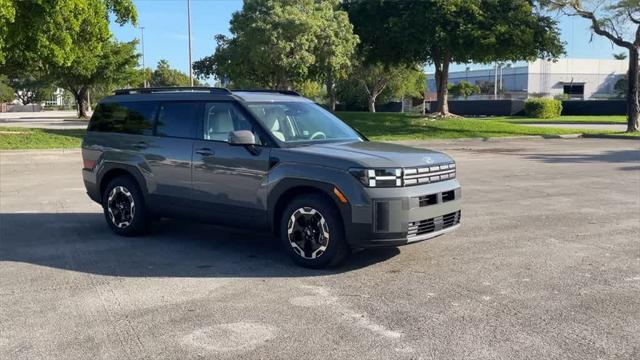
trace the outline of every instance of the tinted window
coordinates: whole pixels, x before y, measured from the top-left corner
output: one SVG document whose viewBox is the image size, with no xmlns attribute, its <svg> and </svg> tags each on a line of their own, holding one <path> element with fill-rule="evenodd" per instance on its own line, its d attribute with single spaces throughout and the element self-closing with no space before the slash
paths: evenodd
<svg viewBox="0 0 640 360">
<path fill-rule="evenodd" d="M 204 126 L 203 133 L 206 140 L 228 141 L 229 135 L 230 132 L 240 130 L 253 130 L 251 124 L 235 104 L 228 102 L 219 102 L 217 103 L 208 103 L 205 105 L 204 120 Z"/>
<path fill-rule="evenodd" d="M 196 124 L 200 115 L 200 103 L 190 102 L 177 102 L 173 103 L 165 103 L 160 106 L 157 123 L 156 132 L 156 136 L 188 138 L 195 138 Z"/>
<path fill-rule="evenodd" d="M 88 128 L 91 131 L 124 133 L 144 135 L 151 135 L 153 127 L 153 120 L 156 112 L 157 104 L 153 102 L 126 102 L 122 103 L 107 103 L 99 104 L 95 110 Z"/>
</svg>

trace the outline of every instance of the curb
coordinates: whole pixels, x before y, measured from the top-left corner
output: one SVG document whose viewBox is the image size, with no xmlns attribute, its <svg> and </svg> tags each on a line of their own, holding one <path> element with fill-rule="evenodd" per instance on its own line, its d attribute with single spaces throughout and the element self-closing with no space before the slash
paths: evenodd
<svg viewBox="0 0 640 360">
<path fill-rule="evenodd" d="M 635 140 L 640 140 L 640 134 L 631 136 L 612 134 L 583 134 L 582 137 L 586 138 L 590 138 L 611 139 L 616 139 Z"/>
<path fill-rule="evenodd" d="M 64 154 L 77 153 L 81 153 L 81 147 L 75 148 L 66 148 L 44 149 L 20 149 L 4 150 L 0 150 L 0 154 L 16 154 L 28 152 L 49 153 L 53 154 L 57 154 L 61 153 Z"/>
<path fill-rule="evenodd" d="M 576 134 L 547 135 L 532 135 L 518 136 L 500 137 L 484 138 L 480 137 L 470 138 L 435 139 L 426 139 L 404 140 L 373 140 L 376 141 L 402 143 L 431 142 L 460 142 L 473 141 L 496 142 L 514 140 L 532 140 L 555 139 L 578 139 L 584 137 L 584 134 Z"/>
</svg>

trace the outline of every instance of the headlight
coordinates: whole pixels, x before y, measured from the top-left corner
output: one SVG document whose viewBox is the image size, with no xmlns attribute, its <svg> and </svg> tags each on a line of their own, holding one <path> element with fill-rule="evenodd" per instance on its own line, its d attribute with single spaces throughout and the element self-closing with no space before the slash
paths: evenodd
<svg viewBox="0 0 640 360">
<path fill-rule="evenodd" d="M 417 168 L 387 168 L 377 169 L 355 168 L 349 169 L 349 172 L 359 180 L 365 187 L 395 187 L 412 186 L 444 181 L 456 178 L 456 166 L 454 162 Z"/>
<path fill-rule="evenodd" d="M 360 180 L 363 185 L 369 187 L 402 187 L 402 168 L 378 169 L 370 169 L 354 168 L 349 170 L 350 173 Z"/>
</svg>

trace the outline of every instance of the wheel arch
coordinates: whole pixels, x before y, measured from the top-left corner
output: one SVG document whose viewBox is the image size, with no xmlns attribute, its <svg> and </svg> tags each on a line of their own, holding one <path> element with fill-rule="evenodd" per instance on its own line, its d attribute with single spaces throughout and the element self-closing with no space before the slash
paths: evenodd
<svg viewBox="0 0 640 360">
<path fill-rule="evenodd" d="M 134 179 L 141 191 L 145 202 L 147 201 L 148 192 L 144 178 L 140 171 L 134 166 L 123 164 L 116 164 L 108 163 L 103 166 L 98 176 L 98 187 L 101 200 L 108 184 L 114 179 L 120 176 L 128 176 Z"/>
<path fill-rule="evenodd" d="M 271 192 L 269 196 L 269 221 L 273 233 L 279 236 L 280 227 L 279 222 L 288 203 L 298 196 L 309 194 L 316 194 L 328 199 L 335 207 L 341 215 L 341 219 L 344 225 L 346 217 L 349 212 L 349 207 L 339 203 L 333 193 L 334 185 L 329 183 L 315 181 L 296 179 L 285 179 L 274 189 Z"/>
</svg>

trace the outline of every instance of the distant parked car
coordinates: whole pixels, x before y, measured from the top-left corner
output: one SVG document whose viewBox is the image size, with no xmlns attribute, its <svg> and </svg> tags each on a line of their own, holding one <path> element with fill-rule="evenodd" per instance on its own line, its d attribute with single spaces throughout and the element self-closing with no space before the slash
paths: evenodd
<svg viewBox="0 0 640 360">
<path fill-rule="evenodd" d="M 317 268 L 341 263 L 354 248 L 405 245 L 441 235 L 458 228 L 460 220 L 460 185 L 456 179 L 456 163 L 444 153 L 385 143 L 371 142 L 326 110 L 291 91 L 233 91 L 217 88 L 157 88 L 118 90 L 115 95 L 103 99 L 95 109 L 82 145 L 84 182 L 89 196 L 102 205 L 108 225 L 116 234 L 130 236 L 143 233 L 154 217 L 183 217 L 250 229 L 274 231 L 294 261 L 303 266 Z"/>
</svg>

